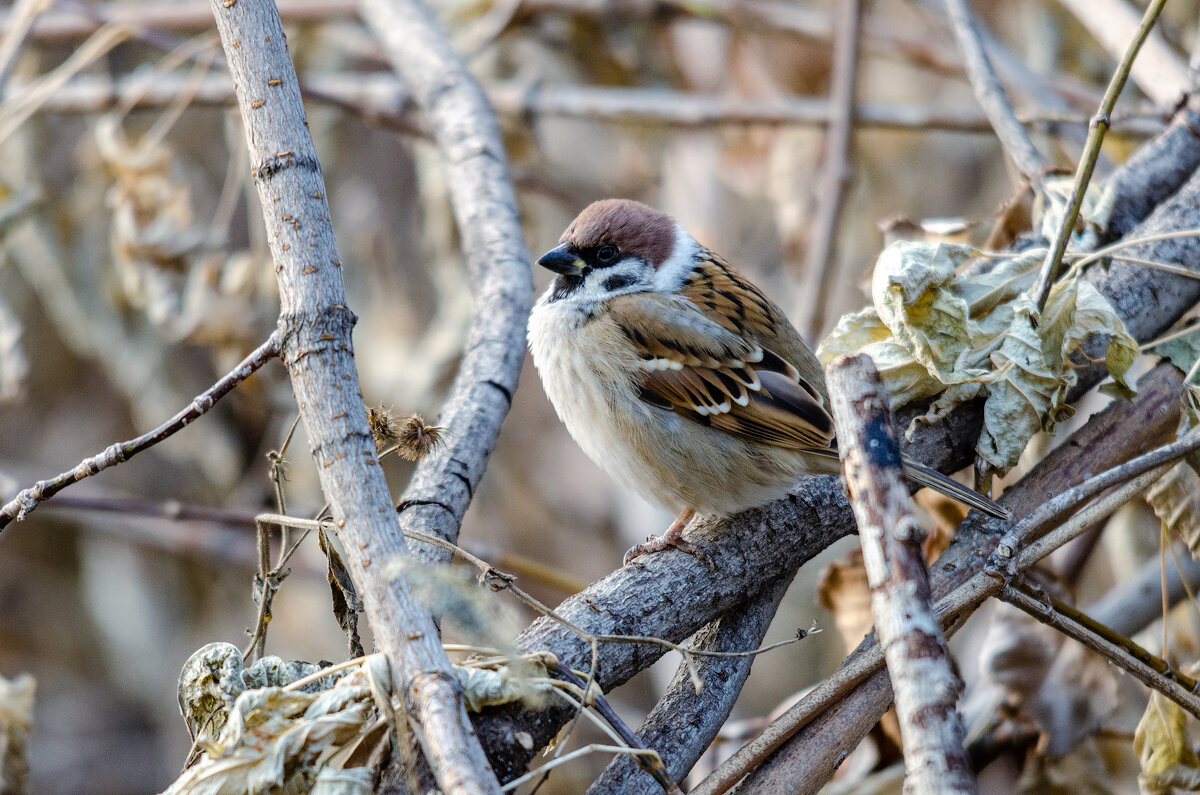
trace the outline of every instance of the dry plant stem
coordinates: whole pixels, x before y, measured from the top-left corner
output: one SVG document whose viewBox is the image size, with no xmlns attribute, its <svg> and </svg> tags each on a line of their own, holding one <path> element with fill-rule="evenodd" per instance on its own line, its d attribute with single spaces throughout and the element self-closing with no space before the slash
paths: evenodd
<svg viewBox="0 0 1200 795">
<path fill-rule="evenodd" d="M 499 793 L 499 786 L 474 735 L 461 701 L 456 678 L 429 614 L 415 600 L 396 571 L 396 564 L 409 554 L 393 511 L 388 487 L 378 462 L 354 365 L 350 333 L 355 319 L 347 304 L 325 190 L 279 16 L 273 4 L 212 0 L 211 5 L 237 91 L 255 181 L 281 292 L 281 356 L 288 369 L 325 495 L 330 504 L 349 567 L 379 648 L 387 655 L 397 686 L 421 727 L 421 744 L 440 788 L 447 793 Z"/>
<path fill-rule="evenodd" d="M 822 126 L 831 123 L 831 105 L 825 100 L 792 97 L 761 99 L 669 91 L 663 89 L 536 85 L 521 81 L 505 81 L 487 86 L 488 97 L 497 112 L 512 117 L 542 116 L 580 118 L 604 122 L 678 128 L 705 128 L 713 126 Z M 382 73 L 317 73 L 304 76 L 302 86 L 306 98 L 339 108 L 368 122 L 410 136 L 429 137 L 429 133 L 415 121 L 409 92 L 393 75 Z M 147 86 L 143 80 L 126 77 L 113 79 L 82 75 L 73 78 L 44 99 L 38 110 L 77 114 L 95 114 L 129 101 L 135 109 L 166 106 L 189 88 L 189 76 L 166 73 Z M 859 103 L 855 115 L 855 128 L 904 131 L 935 130 L 974 134 L 993 134 L 988 118 L 973 109 L 951 110 L 908 104 Z M 194 81 L 194 106 L 220 106 L 234 102 L 233 86 L 224 74 L 208 74 Z M 1081 128 L 1088 124 L 1088 117 L 1068 111 L 1043 111 L 1018 115 L 1022 124 L 1052 132 L 1062 127 Z M 1127 135 L 1154 135 L 1163 129 L 1160 116 L 1115 117 L 1112 128 Z M 2 95 L 10 100 L 23 85 L 11 87 Z"/>
<path fill-rule="evenodd" d="M 1170 107 L 1190 90 L 1190 82 L 1187 65 L 1161 34 L 1152 31 L 1148 36 L 1137 59 L 1132 65 L 1130 76 L 1142 92 L 1161 107 Z M 1138 23 L 1139 11 L 1136 5 L 1122 0 L 1059 0 L 1060 4 L 1081 22 L 1114 60 L 1119 59 L 1127 46 L 1129 33 Z"/>
<path fill-rule="evenodd" d="M 113 444 L 100 454 L 84 460 L 71 470 L 62 473 L 53 479 L 40 481 L 33 486 L 22 491 L 0 509 L 0 531 L 14 520 L 21 521 L 40 504 L 68 486 L 120 463 L 170 437 L 207 412 L 217 402 L 239 384 L 280 353 L 282 334 L 275 332 L 236 367 L 209 388 L 195 398 L 189 406 L 155 429 L 133 439 Z"/>
<path fill-rule="evenodd" d="M 1170 663 L 1050 595 L 1041 588 L 1022 578 L 999 592 L 997 597 L 1082 644 L 1132 675 L 1148 687 L 1165 695 L 1196 717 L 1200 717 L 1200 698 L 1197 694 L 1197 681 L 1173 669 Z"/>
<path fill-rule="evenodd" d="M 1137 32 L 1111 78 L 1097 113 L 1089 123 L 1089 134 L 1083 155 L 1078 166 L 1069 201 L 1040 273 L 1033 295 L 1039 312 L 1044 309 L 1051 287 L 1058 277 L 1063 256 L 1076 225 L 1085 194 L 1098 158 L 1104 137 L 1111 124 L 1111 115 L 1139 50 L 1149 34 L 1166 0 L 1153 0 L 1146 9 Z"/>
<path fill-rule="evenodd" d="M 22 46 L 37 17 L 45 11 L 50 4 L 49 0 L 16 0 L 12 7 L 9 17 L 0 29 L 4 30 L 3 39 L 0 43 L 0 90 L 5 85 L 18 56 Z"/>
<path fill-rule="evenodd" d="M 363 0 L 362 15 L 383 46 L 390 63 L 411 90 L 429 125 L 446 164 L 451 198 L 474 291 L 474 316 L 460 368 L 438 421 L 449 429 L 449 439 L 419 463 L 397 507 L 403 528 L 433 534 L 453 542 L 512 401 L 525 355 L 525 329 L 533 288 L 531 270 L 498 124 L 482 89 L 452 49 L 422 0 Z M 422 547 L 416 554 L 443 561 L 449 558 Z"/>
<path fill-rule="evenodd" d="M 717 734 L 730 713 L 752 666 L 754 657 L 719 658 L 703 656 L 691 668 L 686 661 L 680 664 L 665 692 L 637 732 L 647 746 L 657 750 L 672 780 L 681 782 Z M 690 645 L 697 651 L 747 651 L 755 648 L 761 643 L 789 583 L 783 577 L 756 596 L 697 632 Z M 646 795 L 657 792 L 657 784 L 626 759 L 614 759 L 588 790 L 591 795 L 612 792 Z M 693 676 L 698 676 L 703 686 L 698 694 Z"/>
<path fill-rule="evenodd" d="M 910 793 L 975 793 L 977 789 L 964 749 L 964 727 L 955 706 L 963 685 L 952 670 L 946 645 L 930 604 L 930 590 L 922 548 L 925 532 L 915 516 L 903 471 L 896 429 L 886 388 L 869 355 L 861 354 L 833 362 L 827 369 L 827 380 L 844 473 L 856 520 L 869 585 L 875 629 L 884 652 L 893 689 L 903 742 L 906 774 L 904 789 Z"/>
<path fill-rule="evenodd" d="M 1022 175 L 1036 185 L 1048 165 L 1017 118 L 1004 90 L 992 67 L 977 28 L 968 0 L 944 0 L 963 58 L 966 71 L 977 100 L 984 110 L 1004 149 Z"/>
<path fill-rule="evenodd" d="M 831 289 L 836 281 L 836 245 L 839 220 L 852 178 L 851 151 L 854 122 L 859 50 L 861 7 L 859 0 L 842 0 L 837 7 L 837 20 L 834 26 L 833 67 L 829 96 L 830 120 L 826 129 L 824 153 L 821 176 L 817 194 L 817 207 L 805 259 L 802 295 L 807 300 L 800 313 L 807 327 L 807 339 L 813 343 L 820 339 L 826 322 L 825 315 Z"/>
</svg>

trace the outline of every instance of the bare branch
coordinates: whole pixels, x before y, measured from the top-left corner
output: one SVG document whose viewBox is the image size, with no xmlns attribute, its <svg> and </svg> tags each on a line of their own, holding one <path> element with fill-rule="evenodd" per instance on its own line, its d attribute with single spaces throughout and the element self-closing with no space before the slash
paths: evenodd
<svg viewBox="0 0 1200 795">
<path fill-rule="evenodd" d="M 984 109 L 1004 149 L 1022 175 L 1035 183 L 1049 165 L 1018 120 L 1004 89 L 994 72 L 978 31 L 968 0 L 944 0 L 960 48 L 962 52 L 969 81 L 980 104 Z"/>
<path fill-rule="evenodd" d="M 47 500 L 63 489 L 103 470 L 127 460 L 142 451 L 170 437 L 210 410 L 213 405 L 268 362 L 279 354 L 281 335 L 277 331 L 232 370 L 193 400 L 189 406 L 158 427 L 131 440 L 110 445 L 105 451 L 81 462 L 71 470 L 62 473 L 53 479 L 40 481 L 33 486 L 23 490 L 0 509 L 0 531 L 14 520 L 21 521 L 42 502 Z"/>
<path fill-rule="evenodd" d="M 778 747 L 774 757 L 754 774 L 755 780 L 764 786 L 771 781 L 786 781 L 803 791 L 816 791 L 834 771 L 833 760 L 853 749 L 863 735 L 855 733 L 866 710 L 878 720 L 891 705 L 892 695 L 878 645 L 869 638 L 844 662 L 832 679 L 842 682 L 862 682 L 847 696 L 844 688 L 821 685 L 776 722 L 790 726 L 771 727 L 728 760 L 698 792 L 708 795 L 722 792 L 721 782 L 731 785 Z M 1115 401 L 1041 461 L 1021 481 L 1006 490 L 1001 502 L 1012 508 L 1017 519 L 1027 516 L 1048 497 L 1090 477 L 1096 466 L 1119 465 L 1132 450 L 1141 450 L 1175 434 L 1179 417 L 1182 375 L 1173 365 L 1163 363 L 1141 379 L 1139 396 L 1131 403 Z M 983 565 L 996 543 L 983 522 L 969 520 L 956 536 L 956 541 L 933 566 L 931 582 L 943 625 L 958 623 L 991 592 L 1002 586 L 1004 580 L 982 574 Z M 1147 481 L 1132 484 L 1132 491 L 1143 490 L 1154 475 L 1142 475 Z M 1084 518 L 1088 524 L 1096 522 L 1095 514 Z"/>
<path fill-rule="evenodd" d="M 835 27 L 834 58 L 829 101 L 830 120 L 826 132 L 825 149 L 820 182 L 817 192 L 817 212 L 813 221 L 809 247 L 805 259 L 804 279 L 800 294 L 805 303 L 800 315 L 807 327 L 807 339 L 815 344 L 824 330 L 826 309 L 835 279 L 836 248 L 838 223 L 852 177 L 851 150 L 854 124 L 861 8 L 859 0 L 843 0 L 838 7 L 838 21 Z"/>
<path fill-rule="evenodd" d="M 951 668 L 945 643 L 930 604 L 930 590 L 922 549 L 925 533 L 915 516 L 905 477 L 887 389 L 869 356 L 861 354 L 832 362 L 826 373 L 845 476 L 858 528 L 871 595 L 872 612 L 893 688 L 903 741 L 906 774 L 905 791 L 916 793 L 972 793 L 978 791 L 964 751 L 964 728 L 955 706 L 963 685 Z"/>
<path fill-rule="evenodd" d="M 531 258 L 525 246 L 499 127 L 482 89 L 450 47 L 421 0 L 363 0 L 363 14 L 384 47 L 389 60 L 412 91 L 429 122 L 445 160 L 452 201 L 474 289 L 474 316 L 461 366 L 438 421 L 450 430 L 448 442 L 421 461 L 397 507 L 403 528 L 425 532 L 453 542 L 512 401 L 525 353 L 525 327 L 532 297 Z M 444 554 L 419 546 L 417 554 L 428 559 L 448 560 Z"/>
<path fill-rule="evenodd" d="M 409 554 L 397 522 L 369 428 L 353 359 L 350 332 L 356 318 L 348 308 L 320 167 L 306 122 L 298 82 L 275 5 L 212 0 L 211 6 L 238 93 L 254 177 L 279 282 L 281 354 L 290 374 L 324 492 L 328 498 L 349 567 L 377 643 L 386 656 L 421 728 L 420 741 L 441 789 L 448 793 L 500 792 L 473 732 L 459 694 L 456 678 L 431 618 L 406 589 L 400 568 Z"/>
</svg>

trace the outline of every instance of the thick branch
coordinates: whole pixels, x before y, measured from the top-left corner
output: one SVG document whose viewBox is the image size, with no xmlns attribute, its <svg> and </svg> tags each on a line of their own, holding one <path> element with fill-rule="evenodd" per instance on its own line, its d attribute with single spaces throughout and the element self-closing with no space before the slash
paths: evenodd
<svg viewBox="0 0 1200 795">
<path fill-rule="evenodd" d="M 398 506 L 402 527 L 456 541 L 461 521 L 481 477 L 515 392 L 525 352 L 525 329 L 533 288 L 529 254 L 526 248 L 498 125 L 483 90 L 448 44 L 427 8 L 418 0 L 364 0 L 363 15 L 383 45 L 390 62 L 411 89 L 428 120 L 445 161 L 452 201 L 474 290 L 474 317 L 460 368 L 439 419 L 450 431 L 448 441 L 419 464 Z M 449 561 L 449 553 L 427 546 L 417 546 L 417 554 L 426 560 Z"/>
<path fill-rule="evenodd" d="M 674 781 L 681 782 L 717 735 L 730 713 L 754 662 L 754 657 L 719 657 L 701 656 L 694 661 L 695 671 L 704 685 L 698 694 L 687 661 L 681 663 L 664 694 L 638 731 L 639 736 L 647 746 L 656 749 Z M 690 646 L 698 651 L 743 652 L 758 648 L 790 583 L 781 577 L 752 598 L 697 632 Z M 589 789 L 591 795 L 614 792 L 645 795 L 654 795 L 661 790 L 652 778 L 626 757 L 617 757 Z"/>
<path fill-rule="evenodd" d="M 325 189 L 282 26 L 274 4 L 212 0 L 211 6 L 235 82 L 252 165 L 280 288 L 282 349 L 325 494 L 328 498 L 349 567 L 379 648 L 386 653 L 399 686 L 421 726 L 421 743 L 441 789 L 448 793 L 500 792 L 462 706 L 455 677 L 431 618 L 407 590 L 402 571 L 407 553 L 368 425 L 352 354 L 350 333 L 355 319 L 347 305 Z"/>
<path fill-rule="evenodd" d="M 911 793 L 972 793 L 978 791 L 964 751 L 964 727 L 955 705 L 963 685 L 951 668 L 941 628 L 931 609 L 929 584 L 922 549 L 925 533 L 916 518 L 904 476 L 897 435 L 886 389 L 871 358 L 863 354 L 835 361 L 828 369 L 827 379 L 845 475 L 857 524 L 871 595 L 872 612 L 879 641 L 885 651 L 888 673 L 892 683 L 903 742 L 906 773 L 905 791 Z"/>
</svg>

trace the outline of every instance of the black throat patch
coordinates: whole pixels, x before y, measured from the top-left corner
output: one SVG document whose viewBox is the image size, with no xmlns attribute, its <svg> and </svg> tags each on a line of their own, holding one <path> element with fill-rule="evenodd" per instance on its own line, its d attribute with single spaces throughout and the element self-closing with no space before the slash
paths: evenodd
<svg viewBox="0 0 1200 795">
<path fill-rule="evenodd" d="M 549 300 L 550 304 L 568 297 L 578 290 L 583 284 L 583 276 L 560 275 L 555 280 L 553 284 L 553 291 L 550 296 Z"/>
</svg>

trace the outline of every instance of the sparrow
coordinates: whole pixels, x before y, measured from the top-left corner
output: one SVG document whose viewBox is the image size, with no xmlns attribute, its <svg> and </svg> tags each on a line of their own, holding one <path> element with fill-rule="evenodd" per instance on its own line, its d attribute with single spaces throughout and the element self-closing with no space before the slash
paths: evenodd
<svg viewBox="0 0 1200 795">
<path fill-rule="evenodd" d="M 841 473 L 823 368 L 781 309 L 720 256 L 703 246 L 667 214 L 633 200 L 607 199 L 587 206 L 565 230 L 559 244 L 536 261 L 558 275 L 533 308 L 528 325 L 529 346 L 545 390 L 558 415 L 582 450 L 615 480 L 655 504 L 679 513 L 666 534 L 631 549 L 624 560 L 673 546 L 697 555 L 700 548 L 682 538 L 683 529 L 694 514 L 728 516 L 782 497 L 804 475 Z M 1008 510 L 929 467 L 904 458 L 907 478 L 994 516 L 1008 518 Z"/>
</svg>

